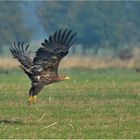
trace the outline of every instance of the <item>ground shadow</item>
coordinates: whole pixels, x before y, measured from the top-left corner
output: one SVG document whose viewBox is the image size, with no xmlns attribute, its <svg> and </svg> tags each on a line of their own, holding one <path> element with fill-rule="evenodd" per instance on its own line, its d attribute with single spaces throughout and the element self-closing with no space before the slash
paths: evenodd
<svg viewBox="0 0 140 140">
<path fill-rule="evenodd" d="M 11 125 L 15 124 L 20 125 L 24 125 L 24 123 L 20 121 L 13 120 L 9 120 L 5 119 L 6 120 L 0 120 L 0 125 L 3 124 L 11 124 Z"/>
</svg>

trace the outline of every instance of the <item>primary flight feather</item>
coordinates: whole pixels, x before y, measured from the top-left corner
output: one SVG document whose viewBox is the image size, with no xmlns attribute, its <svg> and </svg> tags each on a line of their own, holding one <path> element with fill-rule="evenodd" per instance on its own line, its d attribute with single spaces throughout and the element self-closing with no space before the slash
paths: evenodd
<svg viewBox="0 0 140 140">
<path fill-rule="evenodd" d="M 15 44 L 11 45 L 10 50 L 14 58 L 15 58 L 19 61 L 21 65 L 20 66 L 28 76 L 32 82 L 32 85 L 30 90 L 29 91 L 29 98 L 28 103 L 31 104 L 35 102 L 37 94 L 41 91 L 44 86 L 52 83 L 62 81 L 70 78 L 67 76 L 58 76 L 58 72 L 57 74 L 59 64 L 62 58 L 66 56 L 68 53 L 69 49 L 73 44 L 76 39 L 75 38 L 75 37 L 77 33 L 72 33 L 72 30 L 65 29 L 65 30 L 59 29 L 61 30 L 57 31 L 47 39 L 46 38 L 42 44 L 42 48 L 41 46 L 36 52 L 36 57 L 35 55 L 34 59 L 30 58 L 30 55 L 29 44 L 25 46 L 23 42 L 13 43 Z"/>
</svg>

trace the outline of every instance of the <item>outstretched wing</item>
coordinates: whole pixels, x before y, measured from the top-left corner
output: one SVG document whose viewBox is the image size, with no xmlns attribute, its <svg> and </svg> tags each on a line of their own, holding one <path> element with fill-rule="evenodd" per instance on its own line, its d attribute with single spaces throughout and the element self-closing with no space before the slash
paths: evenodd
<svg viewBox="0 0 140 140">
<path fill-rule="evenodd" d="M 56 73 L 57 74 L 58 67 L 61 59 L 68 54 L 68 51 L 70 47 L 71 47 L 75 40 L 75 37 L 77 33 L 72 33 L 72 30 L 65 29 L 65 30 L 60 29 L 60 30 L 55 32 L 53 35 L 49 36 L 48 41 L 46 38 L 42 44 L 43 47 L 39 48 L 36 53 L 36 56 L 33 61 L 33 72 L 39 73 L 44 70 L 47 71 L 52 71 Z"/>
<path fill-rule="evenodd" d="M 29 45 L 26 45 L 24 49 L 24 42 L 18 42 L 16 45 L 15 41 L 13 45 L 11 45 L 10 50 L 14 58 L 16 58 L 21 64 L 23 66 L 27 69 L 29 69 L 32 65 L 33 60 L 29 57 L 29 55 L 31 51 L 28 51 Z"/>
</svg>

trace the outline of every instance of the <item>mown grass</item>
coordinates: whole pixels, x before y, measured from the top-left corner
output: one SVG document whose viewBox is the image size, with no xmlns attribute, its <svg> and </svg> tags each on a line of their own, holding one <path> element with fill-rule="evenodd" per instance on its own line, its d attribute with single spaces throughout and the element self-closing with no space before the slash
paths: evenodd
<svg viewBox="0 0 140 140">
<path fill-rule="evenodd" d="M 140 74 L 132 70 L 122 69 L 113 69 L 104 69 L 92 70 L 84 69 L 62 70 L 59 72 L 70 76 L 72 78 L 68 81 L 62 82 L 47 86 L 43 90 L 39 95 L 37 103 L 29 107 L 26 102 L 28 97 L 27 94 L 30 87 L 30 82 L 23 72 L 19 70 L 11 70 L 7 72 L 1 71 L 0 74 L 0 139 L 21 138 L 25 139 L 30 138 L 36 139 L 41 138 L 57 138 L 61 139 L 70 138 L 81 138 L 85 139 L 92 138 L 108 138 L 129 139 L 140 138 Z"/>
</svg>

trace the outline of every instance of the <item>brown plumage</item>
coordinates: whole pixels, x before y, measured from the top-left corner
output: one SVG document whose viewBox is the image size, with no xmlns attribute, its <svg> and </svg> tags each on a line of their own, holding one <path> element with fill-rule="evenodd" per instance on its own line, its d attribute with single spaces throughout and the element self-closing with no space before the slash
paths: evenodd
<svg viewBox="0 0 140 140">
<path fill-rule="evenodd" d="M 76 33 L 72 33 L 72 30 L 65 29 L 65 30 L 59 29 L 61 30 L 57 31 L 47 39 L 46 38 L 42 44 L 42 48 L 41 46 L 36 52 L 36 56 L 32 60 L 29 55 L 31 51 L 28 51 L 29 45 L 24 46 L 24 42 L 19 42 L 16 44 L 15 42 L 12 46 L 11 44 L 10 50 L 14 58 L 15 58 L 19 61 L 21 65 L 20 66 L 28 76 L 32 82 L 32 86 L 30 90 L 29 91 L 29 98 L 28 103 L 30 104 L 36 101 L 36 95 L 41 91 L 44 86 L 52 83 L 57 82 L 68 79 L 70 78 L 66 76 L 58 76 L 58 72 L 57 74 L 59 64 L 62 58 L 66 56 L 68 53 L 69 49 L 73 44 L 75 40 Z"/>
</svg>

